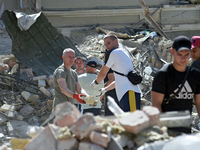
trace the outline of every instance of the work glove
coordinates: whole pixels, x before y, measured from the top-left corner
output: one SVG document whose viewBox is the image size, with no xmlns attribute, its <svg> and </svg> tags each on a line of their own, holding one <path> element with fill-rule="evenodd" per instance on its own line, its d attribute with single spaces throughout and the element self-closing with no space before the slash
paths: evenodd
<svg viewBox="0 0 200 150">
<path fill-rule="evenodd" d="M 103 95 L 107 92 L 105 88 L 102 88 L 98 91 L 102 92 L 98 95 L 95 96 L 98 97 L 99 97 Z"/>
<path fill-rule="evenodd" d="M 81 96 L 86 96 L 83 94 L 74 94 L 73 97 L 75 99 L 80 103 L 85 104 L 85 102 L 82 98 L 81 100 Z"/>
<path fill-rule="evenodd" d="M 97 80 L 93 80 L 91 84 L 90 85 L 91 88 L 93 89 L 97 88 L 98 84 L 96 81 Z"/>
</svg>

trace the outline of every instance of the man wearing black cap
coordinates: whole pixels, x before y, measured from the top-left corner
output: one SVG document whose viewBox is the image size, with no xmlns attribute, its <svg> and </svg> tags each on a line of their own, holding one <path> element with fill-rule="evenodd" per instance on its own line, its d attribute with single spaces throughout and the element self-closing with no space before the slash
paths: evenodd
<svg viewBox="0 0 200 150">
<path fill-rule="evenodd" d="M 89 87 L 90 83 L 95 79 L 96 79 L 97 75 L 96 76 L 95 72 L 97 68 L 97 63 L 93 60 L 88 60 L 86 63 L 86 73 L 84 73 L 78 76 L 79 84 L 80 82 L 81 87 L 83 87 L 89 96 L 93 96 L 95 100 L 98 100 L 98 103 L 94 106 L 90 106 L 87 104 L 81 104 L 81 108 L 83 112 L 83 114 L 89 112 L 96 116 L 97 115 L 101 115 L 101 102 L 99 97 L 97 97 L 95 96 L 100 93 L 99 92 L 98 90 L 101 88 L 103 88 L 103 82 L 101 82 L 98 86 L 97 90 L 94 90 Z"/>
<path fill-rule="evenodd" d="M 200 117 L 200 72 L 197 68 L 187 66 L 188 61 L 190 57 L 191 51 L 191 40 L 184 36 L 179 36 L 175 38 L 172 46 L 171 53 L 174 57 L 174 59 L 172 63 L 165 64 L 155 75 L 152 87 L 152 94 L 151 92 L 152 100 L 152 106 L 154 106 L 158 108 L 161 112 L 173 111 L 177 111 L 188 110 L 192 113 L 193 99 L 194 99 L 196 104 L 196 108 Z M 191 133 L 191 129 L 189 128 L 185 128 L 179 127 L 181 128 L 169 128 L 169 129 L 181 132 L 187 133 Z M 171 96 L 174 95 L 174 97 Z"/>
</svg>

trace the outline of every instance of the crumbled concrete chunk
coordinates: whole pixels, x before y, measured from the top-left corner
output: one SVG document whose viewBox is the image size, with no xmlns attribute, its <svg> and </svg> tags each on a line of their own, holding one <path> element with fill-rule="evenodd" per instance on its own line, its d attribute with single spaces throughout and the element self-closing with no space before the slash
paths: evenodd
<svg viewBox="0 0 200 150">
<path fill-rule="evenodd" d="M 24 107 L 20 110 L 20 114 L 23 116 L 26 116 L 32 114 L 34 110 L 35 109 L 28 104 L 24 105 Z"/>
<path fill-rule="evenodd" d="M 81 115 L 79 111 L 76 106 L 70 103 L 71 102 L 66 102 L 64 103 L 63 103 L 56 105 L 55 116 L 54 123 L 61 127 L 68 126 L 70 126 L 74 124 L 78 119 Z"/>
<path fill-rule="evenodd" d="M 80 140 L 84 138 L 85 137 L 89 137 L 89 134 L 93 131 L 102 131 L 102 127 L 103 128 L 100 124 L 96 123 L 96 119 L 95 121 L 94 117 L 92 113 L 87 113 L 83 115 L 82 115 L 75 124 L 70 127 L 71 132 L 76 136 L 76 138 L 80 139 Z"/>
<path fill-rule="evenodd" d="M 101 146 L 106 148 L 107 147 L 109 142 L 109 138 L 107 134 L 95 132 L 96 131 L 93 131 L 91 132 L 89 137 L 92 142 L 93 143 Z"/>
<path fill-rule="evenodd" d="M 142 110 L 143 111 L 149 116 L 150 120 L 150 124 L 151 126 L 156 125 L 158 125 L 160 117 L 160 110 L 159 112 L 158 108 L 150 106 L 144 106 Z"/>
<path fill-rule="evenodd" d="M 0 113 L 0 125 L 1 125 L 9 119 L 4 115 Z"/>
<path fill-rule="evenodd" d="M 29 124 L 23 121 L 15 120 L 11 120 L 7 123 L 8 135 L 12 137 L 27 138 L 29 137 L 27 133 L 27 131 Z"/>
<path fill-rule="evenodd" d="M 15 112 L 10 111 L 6 111 L 5 113 L 8 118 L 10 119 L 14 119 L 15 117 L 16 110 Z"/>
<path fill-rule="evenodd" d="M 31 101 L 31 105 L 32 104 L 35 106 L 40 106 L 41 104 L 41 100 L 36 97 L 39 95 L 31 95 L 28 100 L 30 103 Z"/>
<path fill-rule="evenodd" d="M 42 93 L 49 97 L 51 96 L 51 93 L 46 89 L 47 88 L 41 87 L 39 88 Z"/>
<path fill-rule="evenodd" d="M 26 145 L 25 149 L 28 150 L 56 150 L 55 144 L 56 146 L 56 141 L 52 133 L 50 128 L 49 127 L 48 125 L 46 128 L 33 139 L 32 138 L 31 142 Z"/>
<path fill-rule="evenodd" d="M 33 77 L 33 81 L 42 80 L 46 80 L 46 75 L 41 75 L 43 76 L 39 76 Z"/>
<path fill-rule="evenodd" d="M 3 104 L 0 109 L 0 110 L 5 112 L 6 111 L 13 111 L 11 112 L 15 111 L 15 106 L 10 105 L 6 104 Z"/>
<path fill-rule="evenodd" d="M 151 120 L 149 118 L 143 111 L 137 110 L 133 112 L 123 116 L 119 119 L 120 124 L 121 124 L 124 129 L 133 133 L 136 134 L 143 130 L 144 129 L 148 128 L 150 125 L 149 121 Z"/>
<path fill-rule="evenodd" d="M 53 87 L 53 75 L 51 75 L 47 78 L 47 82 L 49 86 L 49 87 Z"/>
<path fill-rule="evenodd" d="M 73 150 L 77 149 L 78 141 L 74 138 L 70 138 L 61 140 L 57 140 L 57 138 L 56 138 L 59 132 L 60 129 L 61 128 L 52 124 L 51 124 L 47 126 L 46 126 L 44 130 L 37 135 L 31 142 L 27 144 L 25 149 L 28 150 L 36 150 L 34 149 L 41 150 Z M 41 146 L 38 146 L 39 145 Z"/>
<path fill-rule="evenodd" d="M 31 95 L 30 93 L 26 91 L 22 91 L 21 94 L 23 98 L 27 101 L 28 101 L 28 100 Z"/>
<path fill-rule="evenodd" d="M 46 87 L 46 81 L 44 80 L 38 80 L 38 87 Z"/>
<path fill-rule="evenodd" d="M 51 89 L 50 92 L 54 97 L 55 95 L 55 89 Z"/>
</svg>

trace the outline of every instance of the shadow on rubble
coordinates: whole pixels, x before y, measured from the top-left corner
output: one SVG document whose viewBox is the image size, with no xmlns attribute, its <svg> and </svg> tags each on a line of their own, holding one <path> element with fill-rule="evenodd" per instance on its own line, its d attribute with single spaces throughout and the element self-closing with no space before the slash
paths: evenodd
<svg viewBox="0 0 200 150">
<path fill-rule="evenodd" d="M 34 73 L 35 72 L 37 76 L 42 75 L 52 75 L 54 71 L 58 66 L 62 64 L 62 55 L 63 49 L 67 48 L 71 48 L 75 50 L 76 54 L 76 55 L 80 55 L 83 56 L 74 45 L 69 38 L 60 33 L 55 27 L 54 28 L 42 12 L 36 21 L 29 29 L 25 31 L 21 31 L 19 27 L 18 26 L 18 21 L 16 17 L 15 12 L 11 11 L 5 10 L 2 16 L 2 19 L 7 31 L 10 36 L 12 40 L 12 52 L 19 62 L 21 63 L 28 68 L 32 68 Z"/>
</svg>

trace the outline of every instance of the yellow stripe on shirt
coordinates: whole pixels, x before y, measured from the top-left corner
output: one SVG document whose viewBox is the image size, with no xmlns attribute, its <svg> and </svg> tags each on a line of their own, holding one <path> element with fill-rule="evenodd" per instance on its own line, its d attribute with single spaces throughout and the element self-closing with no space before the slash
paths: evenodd
<svg viewBox="0 0 200 150">
<path fill-rule="evenodd" d="M 135 92 L 131 90 L 129 90 L 129 99 L 130 111 L 132 112 L 136 110 L 136 103 Z"/>
</svg>

